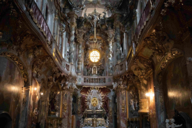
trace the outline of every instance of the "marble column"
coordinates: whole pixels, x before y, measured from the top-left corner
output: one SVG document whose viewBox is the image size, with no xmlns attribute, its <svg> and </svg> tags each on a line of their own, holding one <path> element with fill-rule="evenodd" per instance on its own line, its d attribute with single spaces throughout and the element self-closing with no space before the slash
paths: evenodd
<svg viewBox="0 0 192 128">
<path fill-rule="evenodd" d="M 80 90 L 78 90 L 77 95 L 78 98 L 77 103 L 77 110 L 76 123 L 76 128 L 81 128 L 81 123 L 83 119 L 82 118 L 82 111 L 81 107 L 82 109 L 81 102 L 81 95 Z"/>
<path fill-rule="evenodd" d="M 72 124 L 72 103 L 73 89 L 65 89 L 62 93 L 63 96 L 62 101 L 63 99 L 62 104 L 62 119 L 63 117 L 62 122 L 62 128 L 71 128 Z"/>
<path fill-rule="evenodd" d="M 44 128 L 45 126 L 48 115 L 49 107 L 49 98 L 50 90 L 48 89 L 44 90 L 40 90 L 42 91 L 39 93 L 43 93 L 40 97 L 40 103 L 38 111 L 39 111 L 38 119 L 38 123 L 39 121 L 42 128 L 43 127 Z"/>
<path fill-rule="evenodd" d="M 127 34 L 128 33 L 124 32 L 124 42 L 123 40 L 124 49 L 123 54 L 124 52 L 124 58 L 127 57 L 128 51 L 128 45 Z"/>
<path fill-rule="evenodd" d="M 113 49 L 114 35 L 114 30 L 110 28 L 109 29 L 107 32 L 108 36 L 109 48 L 109 56 L 108 54 L 109 58 L 108 56 L 109 62 L 108 60 L 109 66 L 108 75 L 110 75 L 110 77 L 113 73 L 113 58 L 112 60 L 113 56 Z"/>
<path fill-rule="evenodd" d="M 78 62 L 77 69 L 78 75 L 81 75 L 82 65 L 82 58 L 81 60 L 82 56 L 82 45 L 80 44 L 77 46 L 79 47 L 78 56 Z"/>
<path fill-rule="evenodd" d="M 68 123 L 69 121 L 68 126 L 68 128 L 71 128 L 72 126 L 72 101 L 74 89 L 72 88 L 69 89 L 70 95 L 69 93 L 69 98 L 68 107 L 69 105 L 68 110 L 69 114 L 68 119 Z"/>
<path fill-rule="evenodd" d="M 114 98 L 114 92 L 112 88 L 111 91 L 108 95 L 109 100 L 108 104 L 109 108 L 108 119 L 108 124 L 109 122 L 108 127 L 110 128 L 114 128 L 114 102 L 113 104 Z"/>
<path fill-rule="evenodd" d="M 81 43 L 79 43 L 79 47 L 78 56 L 78 62 L 77 69 L 78 75 L 81 75 L 82 73 L 82 60 L 83 62 L 82 57 L 83 49 L 82 45 L 83 39 L 80 39 Z"/>
<path fill-rule="evenodd" d="M 118 128 L 127 128 L 127 111 L 126 107 L 127 109 L 126 104 L 127 106 L 126 101 L 126 87 L 120 82 L 117 87 L 116 89 L 117 101 L 117 124 Z"/>
<path fill-rule="evenodd" d="M 120 15 L 118 14 L 116 14 L 114 15 L 115 19 L 114 23 L 115 31 L 115 35 L 116 49 L 116 57 L 117 63 L 120 63 L 121 61 L 121 51 L 122 47 L 121 49 L 120 39 L 120 35 L 121 37 L 120 32 L 120 28 L 122 24 L 121 25 L 120 19 Z"/>
<path fill-rule="evenodd" d="M 23 103 L 22 101 L 21 111 L 19 123 L 19 128 L 25 128 L 27 125 L 29 121 L 28 119 L 30 114 L 29 115 L 29 110 L 30 96 L 30 87 L 26 88 L 27 87 L 23 87 L 23 101 L 22 99 Z"/>
<path fill-rule="evenodd" d="M 68 14 L 68 15 L 70 19 L 70 32 L 71 30 L 70 35 L 70 39 L 69 54 L 69 62 L 72 64 L 76 63 L 74 62 L 75 52 L 75 34 L 76 22 L 77 14 L 76 16 L 75 12 L 71 12 L 69 13 Z"/>
<path fill-rule="evenodd" d="M 82 56 L 83 50 L 83 45 L 84 41 L 83 36 L 84 35 L 86 31 L 85 31 L 81 29 L 79 29 L 78 32 L 77 36 L 77 40 L 79 44 L 77 45 L 79 45 L 78 58 L 78 63 L 77 67 L 78 75 L 81 75 L 82 73 L 82 66 L 83 56 L 82 58 L 83 54 Z"/>
<path fill-rule="evenodd" d="M 62 128 L 70 128 L 68 127 L 69 123 L 69 119 L 71 119 L 69 115 L 70 115 L 69 108 L 70 110 L 70 103 L 71 99 L 70 92 L 68 89 L 65 89 L 62 93 L 63 96 L 62 101 L 63 99 L 62 104 L 62 119 L 63 117 L 62 122 Z"/>
<path fill-rule="evenodd" d="M 63 110 L 62 115 L 63 115 L 62 118 L 63 116 L 62 123 L 62 128 L 71 128 L 72 126 L 72 103 L 73 93 L 76 88 L 77 90 L 76 83 L 76 78 L 71 76 L 69 76 L 67 82 L 66 81 L 66 86 L 63 88 L 64 90 L 63 94 L 62 92 L 63 96 L 63 105 L 62 112 Z"/>
</svg>

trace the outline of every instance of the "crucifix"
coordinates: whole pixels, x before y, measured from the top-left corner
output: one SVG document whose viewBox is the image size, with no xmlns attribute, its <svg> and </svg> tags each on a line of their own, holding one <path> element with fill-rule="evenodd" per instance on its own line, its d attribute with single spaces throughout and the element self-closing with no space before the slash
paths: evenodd
<svg viewBox="0 0 192 128">
<path fill-rule="evenodd" d="M 91 14 L 89 15 L 93 17 L 94 25 L 94 37 L 93 42 L 96 43 L 97 41 L 96 33 L 96 29 L 97 25 L 96 24 L 98 20 L 98 16 L 101 14 L 97 13 L 96 9 L 93 10 L 95 11 Z"/>
</svg>

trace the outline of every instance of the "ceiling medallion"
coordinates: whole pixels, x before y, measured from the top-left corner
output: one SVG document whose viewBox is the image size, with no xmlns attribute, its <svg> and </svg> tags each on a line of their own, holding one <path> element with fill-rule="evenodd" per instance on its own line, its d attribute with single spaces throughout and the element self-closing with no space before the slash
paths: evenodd
<svg viewBox="0 0 192 128">
<path fill-rule="evenodd" d="M 93 50 L 92 52 L 91 50 L 89 57 L 92 62 L 98 62 L 100 58 L 100 52 L 97 50 Z"/>
</svg>

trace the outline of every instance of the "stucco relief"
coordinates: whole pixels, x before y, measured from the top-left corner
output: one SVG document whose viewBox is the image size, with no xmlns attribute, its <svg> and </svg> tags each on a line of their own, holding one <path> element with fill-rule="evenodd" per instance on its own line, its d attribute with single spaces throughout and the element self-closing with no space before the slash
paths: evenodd
<svg viewBox="0 0 192 128">
<path fill-rule="evenodd" d="M 102 101 L 102 97 L 100 92 L 98 90 L 94 89 L 92 90 L 91 90 L 87 97 L 87 105 L 89 108 L 90 109 L 101 109 L 102 105 L 103 105 Z"/>
</svg>

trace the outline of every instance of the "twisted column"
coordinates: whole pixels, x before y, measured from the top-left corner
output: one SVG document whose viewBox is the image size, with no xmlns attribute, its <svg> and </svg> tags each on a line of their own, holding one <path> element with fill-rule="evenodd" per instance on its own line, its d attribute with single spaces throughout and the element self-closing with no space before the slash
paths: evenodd
<svg viewBox="0 0 192 128">
<path fill-rule="evenodd" d="M 120 32 L 120 28 L 122 24 L 121 25 L 120 19 L 120 15 L 119 14 L 115 14 L 115 20 L 114 24 L 115 28 L 115 35 L 116 49 L 116 57 L 117 63 L 120 63 L 121 61 L 121 51 L 122 47 L 121 49 L 120 39 L 120 35 L 121 37 Z"/>
<path fill-rule="evenodd" d="M 108 95 L 109 100 L 108 104 L 109 106 L 109 110 L 108 119 L 109 123 L 108 127 L 111 128 L 115 127 L 114 126 L 114 107 L 113 102 L 114 98 L 113 100 L 114 92 L 112 88 L 111 91 Z"/>
<path fill-rule="evenodd" d="M 78 75 L 81 75 L 82 69 L 82 60 L 83 62 L 82 57 L 83 49 L 82 45 L 84 41 L 83 36 L 86 31 L 79 29 L 81 30 L 78 30 L 77 40 L 79 44 L 79 48 L 78 59 L 78 64 L 77 69 Z"/>
<path fill-rule="evenodd" d="M 23 102 L 22 103 L 20 115 L 19 128 L 23 128 L 30 122 L 28 121 L 29 111 L 28 113 L 30 98 L 30 86 L 29 88 L 23 87 L 23 97 L 22 95 Z"/>
<path fill-rule="evenodd" d="M 109 48 L 109 53 L 108 57 L 109 61 L 108 60 L 109 64 L 109 72 L 108 70 L 109 75 L 112 75 L 113 73 L 113 58 L 112 60 L 113 56 L 113 48 L 114 34 L 114 30 L 110 28 L 107 32 L 108 36 Z"/>
<path fill-rule="evenodd" d="M 75 12 L 72 12 L 68 13 L 68 15 L 70 19 L 70 31 L 71 31 L 70 35 L 70 39 L 69 54 L 69 62 L 72 64 L 74 64 L 74 59 L 75 47 L 75 43 L 74 38 L 75 40 L 75 34 L 76 22 L 77 14 L 76 16 Z"/>
<path fill-rule="evenodd" d="M 82 67 L 82 44 L 79 44 L 79 48 L 78 61 L 78 68 L 77 66 L 78 75 L 81 75 Z"/>
<path fill-rule="evenodd" d="M 77 115 L 76 124 L 76 128 L 81 128 L 81 123 L 83 119 L 82 118 L 82 112 L 81 107 L 82 109 L 81 102 L 81 94 L 79 89 L 77 93 L 78 98 L 77 105 L 78 105 L 77 108 L 78 108 L 77 111 Z"/>
</svg>

